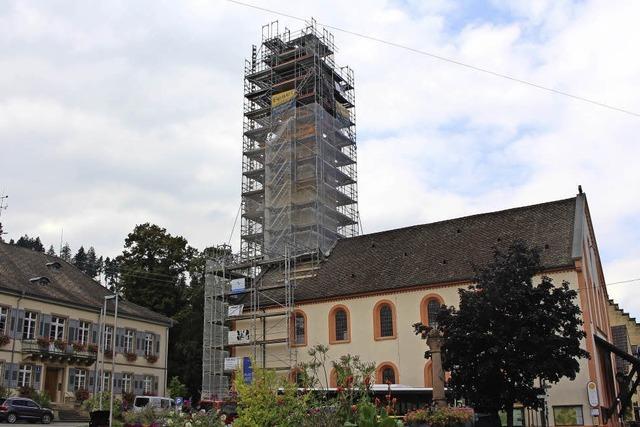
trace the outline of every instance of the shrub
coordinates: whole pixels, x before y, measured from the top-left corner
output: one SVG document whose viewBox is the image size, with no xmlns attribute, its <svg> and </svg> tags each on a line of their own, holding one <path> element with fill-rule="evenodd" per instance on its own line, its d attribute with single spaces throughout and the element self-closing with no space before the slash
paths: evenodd
<svg viewBox="0 0 640 427">
<path fill-rule="evenodd" d="M 426 424 L 429 420 L 429 412 L 425 409 L 417 409 L 417 410 L 409 412 L 405 415 L 404 420 L 408 425 L 415 424 Z"/>
<path fill-rule="evenodd" d="M 61 351 L 65 351 L 67 347 L 67 342 L 61 339 L 56 339 L 54 342 L 54 344 L 55 348 Z"/>
<path fill-rule="evenodd" d="M 11 342 L 11 338 L 7 335 L 6 334 L 2 334 L 1 336 L 0 334 L 0 347 L 6 346 L 7 345 Z"/>
<path fill-rule="evenodd" d="M 20 397 L 25 397 L 30 398 L 34 395 L 35 391 L 34 387 L 28 386 L 23 386 L 18 388 L 18 393 Z"/>
<path fill-rule="evenodd" d="M 145 355 L 145 359 L 150 363 L 156 363 L 158 359 L 158 356 L 153 354 L 147 354 L 149 355 Z"/>
<path fill-rule="evenodd" d="M 82 352 L 86 351 L 86 345 L 78 342 L 75 342 L 71 344 L 74 351 L 75 352 Z"/>
<path fill-rule="evenodd" d="M 77 402 L 81 403 L 85 401 L 89 398 L 90 394 L 88 390 L 85 388 L 80 388 L 75 391 L 75 398 Z"/>
<path fill-rule="evenodd" d="M 435 409 L 429 412 L 427 422 L 433 427 L 449 427 L 465 423 L 471 419 L 471 414 L 466 408 L 454 408 L 447 407 Z"/>
<path fill-rule="evenodd" d="M 136 353 L 134 352 L 125 352 L 124 355 L 126 359 L 128 362 L 132 362 L 136 361 L 138 357 Z"/>
<path fill-rule="evenodd" d="M 110 402 L 110 393 L 105 391 L 96 394 L 92 396 L 88 399 L 83 402 L 82 407 L 89 412 L 91 412 L 100 409 L 100 403 L 102 400 L 102 409 L 106 409 L 108 410 Z M 122 413 L 122 400 L 114 398 L 114 418 L 119 418 Z"/>
<path fill-rule="evenodd" d="M 188 393 L 186 385 L 181 382 L 178 376 L 173 376 L 168 386 L 170 397 L 175 399 L 177 397 L 186 397 Z"/>
<path fill-rule="evenodd" d="M 45 391 L 37 391 L 39 392 L 34 392 L 31 397 L 32 401 L 33 400 L 37 403 L 42 407 L 49 407 L 51 403 L 51 398 L 47 392 Z"/>
<path fill-rule="evenodd" d="M 87 348 L 88 352 L 92 353 L 97 354 L 98 350 L 98 346 L 95 344 L 88 344 Z"/>
<path fill-rule="evenodd" d="M 126 408 L 131 408 L 135 399 L 135 394 L 132 392 L 126 392 L 126 391 L 122 393 L 122 400 Z"/>
<path fill-rule="evenodd" d="M 11 396 L 12 394 L 11 389 L 2 385 L 0 385 L 0 398 L 6 398 Z"/>
</svg>

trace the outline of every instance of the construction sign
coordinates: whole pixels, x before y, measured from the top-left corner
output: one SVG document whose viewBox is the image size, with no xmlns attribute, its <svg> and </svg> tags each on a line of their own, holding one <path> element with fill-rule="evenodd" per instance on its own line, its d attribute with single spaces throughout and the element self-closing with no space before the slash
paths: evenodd
<svg viewBox="0 0 640 427">
<path fill-rule="evenodd" d="M 294 89 L 286 91 L 275 94 L 272 95 L 271 104 L 272 107 L 276 107 L 280 105 L 284 104 L 294 99 L 296 95 L 296 93 L 295 89 Z"/>
</svg>

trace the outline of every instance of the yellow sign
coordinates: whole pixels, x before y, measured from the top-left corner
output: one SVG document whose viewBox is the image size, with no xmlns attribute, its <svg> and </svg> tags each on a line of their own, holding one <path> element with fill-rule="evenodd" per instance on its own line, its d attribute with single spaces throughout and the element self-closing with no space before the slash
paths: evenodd
<svg viewBox="0 0 640 427">
<path fill-rule="evenodd" d="M 272 107 L 275 107 L 290 101 L 295 98 L 296 94 L 296 93 L 295 89 L 294 89 L 286 91 L 275 94 L 272 95 L 271 104 Z"/>
</svg>

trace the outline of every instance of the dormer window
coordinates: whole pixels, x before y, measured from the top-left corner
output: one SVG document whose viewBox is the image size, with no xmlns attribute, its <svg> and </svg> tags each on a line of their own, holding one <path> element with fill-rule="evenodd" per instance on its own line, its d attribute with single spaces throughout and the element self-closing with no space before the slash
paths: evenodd
<svg viewBox="0 0 640 427">
<path fill-rule="evenodd" d="M 57 271 L 61 269 L 62 268 L 62 264 L 59 262 L 57 261 L 53 261 L 55 262 L 50 262 L 46 264 L 47 267 L 52 270 Z"/>
<path fill-rule="evenodd" d="M 30 282 L 34 284 L 38 284 L 44 286 L 50 284 L 50 282 L 51 282 L 49 278 L 42 276 L 40 277 L 36 277 L 29 279 Z"/>
</svg>

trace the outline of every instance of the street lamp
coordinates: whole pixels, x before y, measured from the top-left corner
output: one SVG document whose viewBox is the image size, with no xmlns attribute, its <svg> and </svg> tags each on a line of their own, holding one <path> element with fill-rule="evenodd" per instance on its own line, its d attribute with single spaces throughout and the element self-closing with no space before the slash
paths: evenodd
<svg viewBox="0 0 640 427">
<path fill-rule="evenodd" d="M 113 415 L 114 390 L 115 372 L 115 347 L 114 342 L 115 336 L 115 332 L 117 329 L 118 303 L 118 295 L 117 290 L 114 295 L 109 295 L 105 296 L 105 308 L 107 300 L 115 299 L 114 316 L 114 323 L 112 331 L 112 339 L 111 343 L 112 357 L 112 366 L 110 378 L 111 385 L 110 392 L 109 423 L 109 427 L 112 427 Z M 105 318 L 106 316 L 106 309 L 105 311 Z"/>
</svg>

